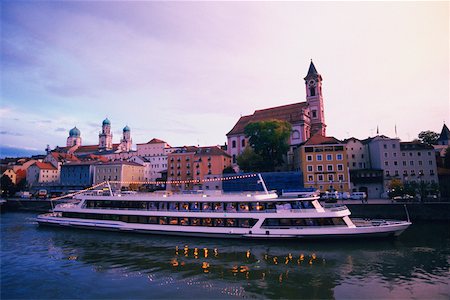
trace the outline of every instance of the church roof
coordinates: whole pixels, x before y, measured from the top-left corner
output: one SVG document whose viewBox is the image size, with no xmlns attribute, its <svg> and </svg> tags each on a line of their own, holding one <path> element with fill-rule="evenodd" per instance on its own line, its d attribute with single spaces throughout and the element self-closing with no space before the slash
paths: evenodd
<svg viewBox="0 0 450 300">
<path fill-rule="evenodd" d="M 318 73 L 312 61 L 311 59 L 311 61 L 307 75 L 307 76 L 312 75 L 317 75 Z"/>
<path fill-rule="evenodd" d="M 319 77 L 321 78 L 321 76 L 317 71 L 312 61 L 312 59 L 309 67 L 308 72 L 305 78 L 304 79 L 306 80 L 310 78 L 314 78 Z"/>
<path fill-rule="evenodd" d="M 278 120 L 287 121 L 292 124 L 301 121 L 303 118 L 304 113 L 303 111 L 307 106 L 307 102 L 302 102 L 286 105 L 265 109 L 257 110 L 251 115 L 241 117 L 232 129 L 227 135 L 243 134 L 246 126 L 247 125 L 252 122 L 271 120 L 275 119 Z"/>
<path fill-rule="evenodd" d="M 75 155 L 86 154 L 97 154 L 95 153 L 99 152 L 99 146 L 97 145 L 87 145 L 83 146 L 79 146 L 74 152 Z M 59 147 L 57 151 L 62 152 L 66 152 L 72 148 L 73 147 Z M 118 149 L 119 143 L 117 143 L 112 145 L 112 150 L 115 151 Z"/>
<path fill-rule="evenodd" d="M 438 139 L 437 138 L 438 143 L 440 141 L 446 141 L 450 140 L 450 131 L 448 127 L 444 124 L 440 135 Z"/>
</svg>

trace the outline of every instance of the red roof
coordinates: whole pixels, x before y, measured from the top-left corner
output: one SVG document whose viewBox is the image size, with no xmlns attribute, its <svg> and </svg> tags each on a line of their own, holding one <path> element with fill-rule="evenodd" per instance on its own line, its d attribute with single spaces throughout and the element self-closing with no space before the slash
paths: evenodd
<svg viewBox="0 0 450 300">
<path fill-rule="evenodd" d="M 52 157 L 53 157 L 58 161 L 79 161 L 79 160 L 75 155 L 66 153 L 56 152 L 51 152 Z"/>
<path fill-rule="evenodd" d="M 287 121 L 292 124 L 298 122 L 302 120 L 304 115 L 304 111 L 307 107 L 307 102 L 302 102 L 298 103 L 292 104 L 260 110 L 256 110 L 253 115 L 243 116 L 240 118 L 233 128 L 227 135 L 242 134 L 247 124 L 253 122 L 276 119 L 277 120 Z"/>
<path fill-rule="evenodd" d="M 32 165 L 36 165 L 38 168 L 43 169 L 52 170 L 56 170 L 56 169 L 53 165 L 49 163 L 40 162 L 36 162 Z"/>
<path fill-rule="evenodd" d="M 337 139 L 333 137 L 329 137 L 323 136 L 319 134 L 316 134 L 307 140 L 304 144 L 305 145 L 315 145 L 334 144 L 342 144 L 342 142 Z"/>
<path fill-rule="evenodd" d="M 99 151 L 99 146 L 97 145 L 86 145 L 84 146 L 79 146 L 74 152 L 75 154 L 88 153 L 94 153 Z M 59 150 L 63 152 L 66 152 L 70 150 L 73 146 L 69 147 L 60 147 Z M 114 150 L 114 151 L 118 149 L 119 143 L 112 145 L 112 150 Z"/>
<path fill-rule="evenodd" d="M 137 145 L 150 144 L 162 143 L 166 143 L 165 141 L 155 138 L 153 138 L 153 139 L 146 143 L 139 144 Z"/>
</svg>

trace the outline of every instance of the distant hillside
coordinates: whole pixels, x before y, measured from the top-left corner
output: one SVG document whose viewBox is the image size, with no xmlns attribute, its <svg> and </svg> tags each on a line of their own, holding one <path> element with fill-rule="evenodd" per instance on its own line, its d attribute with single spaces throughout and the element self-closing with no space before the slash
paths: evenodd
<svg viewBox="0 0 450 300">
<path fill-rule="evenodd" d="M 27 149 L 10 147 L 4 146 L 0 146 L 0 158 L 11 157 L 28 157 L 34 155 L 45 154 L 44 150 L 41 151 L 37 150 L 31 150 Z"/>
</svg>

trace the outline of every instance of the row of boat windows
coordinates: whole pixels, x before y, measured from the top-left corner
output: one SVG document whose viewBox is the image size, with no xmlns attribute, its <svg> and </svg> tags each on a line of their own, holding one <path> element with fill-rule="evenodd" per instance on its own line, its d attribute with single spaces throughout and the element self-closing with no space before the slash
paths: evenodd
<svg viewBox="0 0 450 300">
<path fill-rule="evenodd" d="M 274 218 L 267 218 L 263 223 L 262 227 L 264 228 L 279 227 L 277 228 L 284 227 L 297 227 L 318 226 L 335 226 L 346 225 L 345 221 L 341 218 L 286 218 L 282 219 Z"/>
<path fill-rule="evenodd" d="M 68 218 L 92 219 L 101 220 L 121 221 L 128 223 L 153 224 L 166 225 L 198 226 L 215 227 L 234 227 L 249 228 L 255 225 L 258 219 L 240 218 L 239 219 L 233 218 L 205 218 L 171 217 L 143 216 L 123 215 L 101 214 L 75 213 L 69 212 L 63 212 L 61 216 Z"/>
<path fill-rule="evenodd" d="M 103 214 L 74 213 L 70 212 L 63 212 L 61 216 L 68 218 L 92 219 L 101 220 L 121 221 L 128 223 L 153 224 L 166 225 L 196 226 L 213 227 L 229 227 L 252 228 L 256 223 L 258 219 L 242 218 L 203 218 L 181 217 L 168 217 L 146 216 L 121 215 Z M 262 223 L 262 228 L 280 228 L 303 227 L 334 226 L 341 226 L 346 225 L 342 218 L 268 218 Z"/>
<path fill-rule="evenodd" d="M 309 209 L 314 208 L 310 201 L 273 202 L 268 203 L 260 202 L 232 202 L 228 203 L 218 202 L 159 202 L 137 201 L 107 201 L 87 200 L 85 204 L 85 208 L 104 209 L 126 209 L 139 210 L 162 211 L 203 211 L 210 212 L 214 211 L 221 212 L 239 212 L 262 211 L 280 209 Z"/>
</svg>

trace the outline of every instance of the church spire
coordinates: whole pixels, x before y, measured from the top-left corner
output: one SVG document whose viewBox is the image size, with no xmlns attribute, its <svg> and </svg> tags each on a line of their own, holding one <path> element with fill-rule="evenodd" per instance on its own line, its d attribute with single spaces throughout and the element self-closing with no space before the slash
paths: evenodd
<svg viewBox="0 0 450 300">
<path fill-rule="evenodd" d="M 307 77 L 313 75 L 317 75 L 318 73 L 313 63 L 312 58 L 310 64 L 309 69 L 307 75 Z"/>
</svg>

